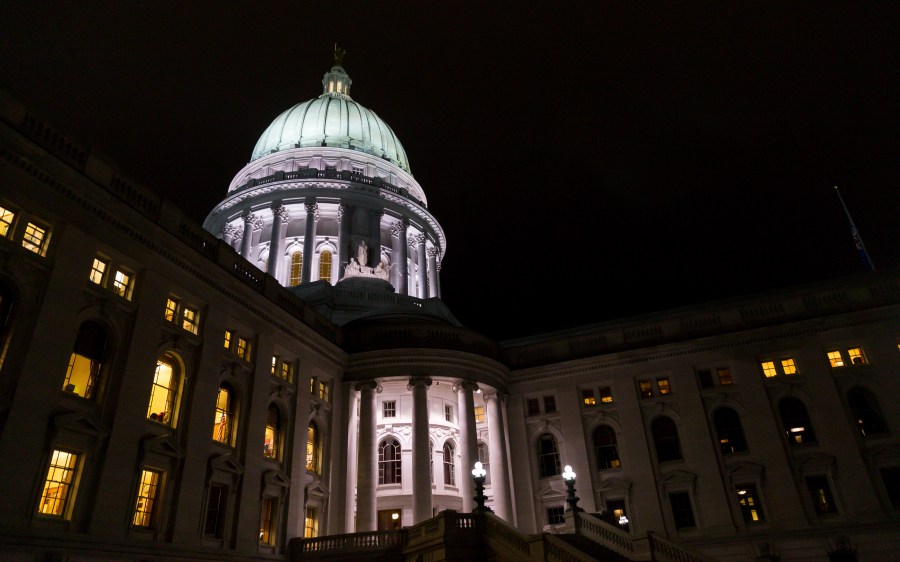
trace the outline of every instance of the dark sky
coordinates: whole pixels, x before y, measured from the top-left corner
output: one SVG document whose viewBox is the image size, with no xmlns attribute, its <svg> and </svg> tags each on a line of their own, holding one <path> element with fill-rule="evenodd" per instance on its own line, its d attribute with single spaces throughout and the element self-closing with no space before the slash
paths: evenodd
<svg viewBox="0 0 900 562">
<path fill-rule="evenodd" d="M 334 41 L 348 50 L 343 64 L 353 80 L 352 97 L 381 116 L 398 136 L 449 242 L 441 277 L 443 298 L 463 324 L 499 340 L 778 288 L 865 270 L 833 186 L 839 188 L 877 269 L 900 266 L 900 227 L 896 221 L 900 180 L 900 5 L 896 2 L 552 2 L 539 9 L 493 2 L 175 2 L 7 1 L 0 4 L 0 83 L 81 142 L 107 155 L 136 180 L 170 198 L 199 222 L 224 195 L 231 179 L 246 162 L 259 135 L 282 110 L 321 93 L 321 76 L 331 66 Z"/>
</svg>

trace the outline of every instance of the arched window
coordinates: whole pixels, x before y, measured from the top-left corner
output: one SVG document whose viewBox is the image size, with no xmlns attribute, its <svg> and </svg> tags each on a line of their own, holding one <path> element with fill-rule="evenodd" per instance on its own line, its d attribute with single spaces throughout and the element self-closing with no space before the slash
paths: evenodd
<svg viewBox="0 0 900 562">
<path fill-rule="evenodd" d="M 294 286 L 299 285 L 301 277 L 303 256 L 301 252 L 298 251 L 291 254 L 291 261 L 289 282 L 289 286 Z"/>
<path fill-rule="evenodd" d="M 399 484 L 402 482 L 401 475 L 401 469 L 400 444 L 396 439 L 390 438 L 381 442 L 378 449 L 379 459 L 379 471 L 378 484 Z"/>
<path fill-rule="evenodd" d="M 787 397 L 782 399 L 779 405 L 779 411 L 782 421 L 783 429 L 792 445 L 811 443 L 816 441 L 815 434 L 806 408 L 803 402 L 796 398 L 792 397 Z"/>
<path fill-rule="evenodd" d="M 444 481 L 444 485 L 454 486 L 456 485 L 455 478 L 455 447 L 450 443 L 448 442 L 444 444 L 443 451 Z"/>
<path fill-rule="evenodd" d="M 103 327 L 95 322 L 89 321 L 82 324 L 78 331 L 73 351 L 68 366 L 63 387 L 64 390 L 88 398 L 94 397 L 99 379 L 101 365 L 107 341 L 106 333 Z"/>
<path fill-rule="evenodd" d="M 885 433 L 887 432 L 887 428 L 883 418 L 879 410 L 876 399 L 867 390 L 860 388 L 853 388 L 848 392 L 847 397 L 850 407 L 856 421 L 858 429 L 863 437 Z"/>
<path fill-rule="evenodd" d="M 181 384 L 181 373 L 179 363 L 175 356 L 167 353 L 158 359 L 155 372 L 147 414 L 148 419 L 171 426 L 174 425 L 174 420 Z"/>
<path fill-rule="evenodd" d="M 325 250 L 319 254 L 319 280 L 325 280 L 330 282 L 332 265 L 332 252 Z"/>
<path fill-rule="evenodd" d="M 556 441 L 553 435 L 549 434 L 544 434 L 540 436 L 538 443 L 538 451 L 539 473 L 541 478 L 556 476 L 560 474 L 561 470 L 558 450 Z"/>
<path fill-rule="evenodd" d="M 747 451 L 747 446 L 739 415 L 733 409 L 726 407 L 722 407 L 715 411 L 713 418 L 717 438 L 723 455 L 727 455 L 738 452 Z"/>
<path fill-rule="evenodd" d="M 486 472 L 485 480 L 485 484 L 490 484 L 490 470 L 489 463 L 490 459 L 489 452 L 487 445 L 483 442 L 479 442 L 477 446 L 477 460 L 482 463 L 483 468 Z"/>
<path fill-rule="evenodd" d="M 267 458 L 278 460 L 279 456 L 279 452 L 281 443 L 281 424 L 280 415 L 277 407 L 272 403 L 268 409 L 268 413 L 265 431 L 263 455 Z"/>
<path fill-rule="evenodd" d="M 680 448 L 680 442 L 676 425 L 674 421 L 670 418 L 665 416 L 661 416 L 653 421 L 651 428 L 657 456 L 659 462 L 681 459 L 682 455 Z"/>
<path fill-rule="evenodd" d="M 233 394 L 229 385 L 222 383 L 219 388 L 217 394 L 213 433 L 213 439 L 224 444 L 230 444 L 234 419 L 233 408 Z"/>
<path fill-rule="evenodd" d="M 617 445 L 616 433 L 612 427 L 605 425 L 599 425 L 593 432 L 592 436 L 597 468 L 601 470 L 603 469 L 616 468 L 621 466 Z"/>
<path fill-rule="evenodd" d="M 320 457 L 319 444 L 320 440 L 317 425 L 311 421 L 308 427 L 307 452 L 306 465 L 306 470 L 310 472 L 319 473 L 319 461 Z"/>
</svg>

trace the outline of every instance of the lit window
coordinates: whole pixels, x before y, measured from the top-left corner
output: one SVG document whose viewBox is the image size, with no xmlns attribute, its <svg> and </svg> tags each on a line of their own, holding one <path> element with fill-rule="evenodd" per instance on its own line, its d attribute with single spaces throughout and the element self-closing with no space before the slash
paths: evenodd
<svg viewBox="0 0 900 562">
<path fill-rule="evenodd" d="M 652 383 L 650 380 L 640 380 L 639 385 L 641 398 L 648 398 L 653 396 Z"/>
<path fill-rule="evenodd" d="M 322 401 L 327 402 L 329 401 L 329 384 L 323 381 L 319 383 L 319 397 Z"/>
<path fill-rule="evenodd" d="M 151 527 L 154 510 L 158 497 L 161 476 L 159 472 L 145 469 L 141 473 L 138 490 L 137 498 L 133 520 L 133 525 L 147 528 Z"/>
<path fill-rule="evenodd" d="M 290 361 L 284 360 L 286 361 L 282 361 L 280 370 L 282 379 L 288 382 L 292 382 L 293 376 L 293 363 Z"/>
<path fill-rule="evenodd" d="M 24 248 L 30 251 L 43 256 L 45 253 L 45 245 L 47 237 L 47 230 L 36 225 L 34 223 L 28 222 L 23 236 L 22 245 Z"/>
<path fill-rule="evenodd" d="M 269 405 L 268 414 L 265 430 L 263 455 L 268 458 L 277 460 L 280 446 L 280 418 L 279 413 L 275 405 Z"/>
<path fill-rule="evenodd" d="M 167 300 L 164 315 L 165 319 L 170 322 L 174 322 L 177 313 L 178 305 L 178 301 L 170 297 Z"/>
<path fill-rule="evenodd" d="M 131 299 L 131 295 L 133 283 L 133 274 L 123 270 L 116 270 L 113 280 L 113 290 L 117 295 L 129 300 Z"/>
<path fill-rule="evenodd" d="M 275 543 L 275 524 L 276 502 L 275 498 L 268 497 L 263 500 L 261 507 L 260 520 L 259 543 L 267 545 L 271 545 Z"/>
<path fill-rule="evenodd" d="M 837 512 L 837 508 L 826 476 L 807 476 L 805 479 L 808 491 L 816 513 L 820 515 Z"/>
<path fill-rule="evenodd" d="M 189 306 L 185 306 L 183 312 L 183 317 L 182 328 L 187 331 L 193 334 L 198 334 L 199 328 L 199 311 L 195 308 Z"/>
<path fill-rule="evenodd" d="M 656 378 L 658 389 L 660 395 L 667 395 L 671 393 L 671 389 L 670 387 L 668 378 Z"/>
<path fill-rule="evenodd" d="M 856 347 L 848 349 L 848 353 L 851 364 L 863 364 L 867 363 L 865 356 L 861 348 L 859 347 Z"/>
<path fill-rule="evenodd" d="M 342 92 L 342 81 L 339 80 L 337 83 L 337 92 L 340 93 Z"/>
<path fill-rule="evenodd" d="M 790 396 L 782 399 L 779 404 L 779 412 L 781 416 L 784 431 L 792 445 L 811 443 L 817 441 L 813 430 L 806 406 L 798 399 Z"/>
<path fill-rule="evenodd" d="M 483 423 L 485 420 L 485 410 L 483 406 L 475 406 L 474 410 L 476 422 L 479 423 Z"/>
<path fill-rule="evenodd" d="M 91 271 L 89 277 L 90 281 L 98 285 L 102 286 L 107 267 L 109 263 L 98 258 L 94 258 Z"/>
<path fill-rule="evenodd" d="M 544 409 L 545 413 L 552 413 L 556 412 L 555 400 L 555 396 L 544 396 L 543 399 L 544 405 Z"/>
<path fill-rule="evenodd" d="M 745 523 L 752 523 L 765 521 L 764 519 L 760 504 L 756 491 L 755 485 L 737 485 L 736 492 L 742 516 Z"/>
<path fill-rule="evenodd" d="M 732 376 L 730 372 L 730 368 L 718 368 L 717 371 L 718 376 L 720 385 L 730 385 L 734 383 Z"/>
<path fill-rule="evenodd" d="M 6 208 L 0 207 L 0 236 L 7 237 L 11 235 L 12 225 L 15 216 L 14 212 Z"/>
<path fill-rule="evenodd" d="M 326 250 L 320 253 L 319 260 L 319 279 L 322 280 L 330 281 L 331 277 L 332 261 L 332 253 Z"/>
<path fill-rule="evenodd" d="M 547 517 L 547 524 L 552 525 L 560 525 L 564 523 L 564 508 L 560 507 L 552 507 L 546 509 Z"/>
<path fill-rule="evenodd" d="M 250 361 L 251 351 L 251 346 L 249 340 L 239 337 L 237 342 L 237 346 L 236 355 L 241 359 L 246 361 Z"/>
<path fill-rule="evenodd" d="M 290 276 L 289 281 L 289 286 L 294 286 L 299 285 L 302 271 L 302 253 L 298 252 L 294 252 L 291 256 Z"/>
<path fill-rule="evenodd" d="M 309 392 L 310 390 L 310 395 L 313 395 L 315 391 L 316 379 L 315 377 L 311 377 L 310 380 L 310 387 Z"/>
<path fill-rule="evenodd" d="M 169 425 L 173 423 L 173 414 L 179 387 L 179 371 L 176 360 L 173 356 L 166 354 L 157 361 L 147 414 L 148 419 Z"/>
<path fill-rule="evenodd" d="M 73 453 L 59 450 L 53 450 L 39 503 L 36 511 L 42 515 L 63 518 L 68 518 L 70 501 L 74 496 L 74 484 L 78 459 L 78 455 Z"/>
<path fill-rule="evenodd" d="M 213 433 L 213 439 L 221 443 L 230 444 L 231 429 L 232 423 L 231 392 L 228 386 L 223 384 L 219 388 L 217 394 Z"/>
<path fill-rule="evenodd" d="M 594 395 L 593 389 L 581 389 L 582 401 L 583 406 L 591 406 L 596 405 L 596 399 Z"/>
<path fill-rule="evenodd" d="M 379 444 L 378 452 L 379 456 L 379 471 L 378 484 L 399 484 L 402 482 L 401 477 L 401 452 L 399 443 L 396 439 L 390 438 Z"/>
<path fill-rule="evenodd" d="M 775 368 L 775 363 L 772 361 L 766 361 L 761 363 L 761 366 L 765 377 L 770 378 L 774 377 L 778 374 Z"/>
<path fill-rule="evenodd" d="M 314 422 L 310 422 L 308 429 L 307 451 L 306 466 L 306 470 L 310 472 L 317 473 L 319 472 L 319 460 L 320 456 L 319 451 L 319 434 L 317 426 Z"/>
<path fill-rule="evenodd" d="M 329 81 L 329 92 L 333 92 L 334 90 L 334 83 L 333 81 Z"/>
<path fill-rule="evenodd" d="M 613 398 L 610 387 L 600 387 L 599 389 L 600 399 L 601 403 L 606 404 L 613 403 Z"/>
<path fill-rule="evenodd" d="M 797 368 L 794 359 L 790 357 L 788 357 L 781 360 L 782 369 L 785 375 L 790 375 L 797 374 Z"/>
<path fill-rule="evenodd" d="M 448 405 L 444 405 L 444 411 L 445 421 L 450 422 L 454 421 L 453 420 L 452 411 L 452 406 Z"/>
<path fill-rule="evenodd" d="M 383 409 L 382 413 L 384 418 L 391 418 L 396 416 L 396 401 L 390 400 L 392 401 L 384 401 L 382 405 Z"/>
<path fill-rule="evenodd" d="M 232 332 L 230 330 L 226 330 L 224 336 L 224 349 L 230 349 L 231 347 L 233 336 Z"/>
<path fill-rule="evenodd" d="M 549 433 L 540 436 L 538 443 L 538 456 L 539 472 L 540 478 L 545 478 L 559 475 L 561 471 L 559 455 L 556 439 Z"/>
<path fill-rule="evenodd" d="M 452 444 L 448 442 L 444 444 L 443 451 L 444 477 L 444 485 L 454 486 L 456 485 L 455 478 L 455 450 Z"/>
<path fill-rule="evenodd" d="M 304 538 L 313 538 L 318 536 L 318 517 L 317 510 L 312 507 L 306 507 L 305 519 Z"/>
<path fill-rule="evenodd" d="M 827 354 L 831 367 L 844 367 L 844 362 L 841 355 L 840 351 L 828 351 Z"/>
<path fill-rule="evenodd" d="M 209 488 L 204 526 L 204 535 L 208 537 L 217 538 L 222 538 L 225 524 L 225 517 L 227 509 L 228 487 L 221 484 L 211 484 Z"/>
<path fill-rule="evenodd" d="M 71 392 L 86 398 L 92 398 L 99 379 L 100 370 L 107 339 L 105 331 L 98 323 L 88 321 L 84 323 L 79 329 L 64 381 L 63 388 L 66 392 Z"/>
</svg>

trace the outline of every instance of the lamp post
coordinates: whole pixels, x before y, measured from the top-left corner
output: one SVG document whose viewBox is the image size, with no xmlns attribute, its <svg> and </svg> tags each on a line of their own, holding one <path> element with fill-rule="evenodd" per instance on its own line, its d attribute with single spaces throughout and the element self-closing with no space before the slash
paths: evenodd
<svg viewBox="0 0 900 562">
<path fill-rule="evenodd" d="M 576 475 L 573 471 L 571 465 L 566 465 L 562 476 L 566 485 L 568 494 L 566 500 L 569 505 L 569 509 L 573 512 L 584 511 L 577 504 L 580 498 L 575 495 L 575 481 Z"/>
<path fill-rule="evenodd" d="M 484 486 L 485 478 L 487 473 L 481 462 L 476 462 L 472 471 L 472 474 L 475 485 L 475 490 L 476 494 L 474 498 L 476 506 L 472 513 L 478 513 L 493 512 L 490 508 L 485 506 L 486 498 L 484 494 Z"/>
</svg>

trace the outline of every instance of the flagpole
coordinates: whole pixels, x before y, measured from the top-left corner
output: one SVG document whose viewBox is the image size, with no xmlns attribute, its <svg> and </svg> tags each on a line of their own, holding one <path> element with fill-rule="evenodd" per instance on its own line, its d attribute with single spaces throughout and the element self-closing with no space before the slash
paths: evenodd
<svg viewBox="0 0 900 562">
<path fill-rule="evenodd" d="M 851 234 L 857 248 L 860 252 L 862 258 L 870 271 L 875 271 L 875 267 L 864 245 L 861 237 L 854 223 L 847 207 L 839 191 L 838 186 L 835 185 L 834 188 L 840 202 L 851 227 Z"/>
</svg>

